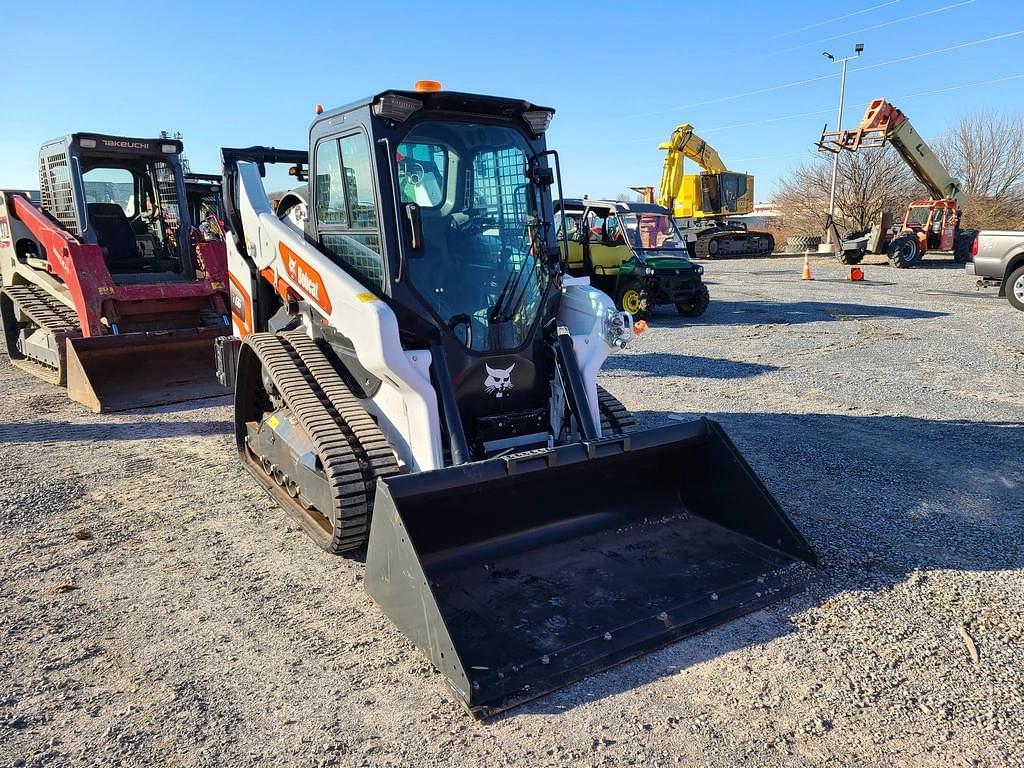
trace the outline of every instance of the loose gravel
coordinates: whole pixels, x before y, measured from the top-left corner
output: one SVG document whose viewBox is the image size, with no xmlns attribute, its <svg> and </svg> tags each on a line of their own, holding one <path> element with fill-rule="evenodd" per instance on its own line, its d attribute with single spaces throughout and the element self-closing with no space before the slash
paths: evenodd
<svg viewBox="0 0 1024 768">
<path fill-rule="evenodd" d="M 869 262 L 866 283 L 849 283 L 838 263 L 814 258 L 815 282 L 800 281 L 801 258 L 778 257 L 705 263 L 713 302 L 704 318 L 686 321 L 664 308 L 651 316 L 651 330 L 608 362 L 601 381 L 649 426 L 705 415 L 720 421 L 823 560 L 825 568 L 807 591 L 726 625 L 578 683 L 484 723 L 473 722 L 447 695 L 442 679 L 364 594 L 361 562 L 320 553 L 236 463 L 227 398 L 109 416 L 90 415 L 55 389 L 0 362 L 0 766 L 760 766 L 1024 766 L 1024 316 L 940 259 L 903 272 Z"/>
</svg>

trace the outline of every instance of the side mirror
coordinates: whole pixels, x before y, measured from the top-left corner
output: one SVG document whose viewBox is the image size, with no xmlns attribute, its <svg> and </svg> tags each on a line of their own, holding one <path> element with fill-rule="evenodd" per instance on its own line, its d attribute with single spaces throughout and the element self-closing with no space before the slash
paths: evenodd
<svg viewBox="0 0 1024 768">
<path fill-rule="evenodd" d="M 422 226 L 420 206 L 414 203 L 406 203 L 402 205 L 403 211 L 408 227 L 406 234 L 409 247 L 411 251 L 421 251 L 423 246 Z"/>
<path fill-rule="evenodd" d="M 528 170 L 528 176 L 531 181 L 538 186 L 543 187 L 547 187 L 554 184 L 554 172 L 551 168 L 538 165 L 532 165 Z"/>
</svg>

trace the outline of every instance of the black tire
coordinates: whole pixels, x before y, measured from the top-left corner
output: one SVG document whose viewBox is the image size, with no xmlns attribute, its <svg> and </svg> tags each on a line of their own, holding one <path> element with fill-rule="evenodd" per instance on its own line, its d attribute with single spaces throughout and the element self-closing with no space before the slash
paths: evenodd
<svg viewBox="0 0 1024 768">
<path fill-rule="evenodd" d="M 890 264 L 897 268 L 907 268 L 912 267 L 921 260 L 921 251 L 919 242 L 915 234 L 900 234 L 889 245 L 886 252 Z"/>
<path fill-rule="evenodd" d="M 635 431 L 637 427 L 635 417 L 623 406 L 621 402 L 598 384 L 597 389 L 602 434 L 606 436 L 610 434 L 622 434 Z"/>
<path fill-rule="evenodd" d="M 628 312 L 636 319 L 643 319 L 649 310 L 649 294 L 645 285 L 640 280 L 626 280 L 622 286 L 616 299 L 616 303 L 620 310 Z"/>
<path fill-rule="evenodd" d="M 837 259 L 842 263 L 846 265 L 855 265 L 861 263 L 865 255 L 863 251 L 857 250 L 858 251 L 837 252 L 836 255 Z"/>
<path fill-rule="evenodd" d="M 816 248 L 821 242 L 821 236 L 791 236 L 787 238 L 786 244 L 787 246 L 798 247 L 802 249 L 807 248 Z"/>
<path fill-rule="evenodd" d="M 1010 273 L 1005 283 L 1005 293 L 1008 300 L 1011 305 L 1018 310 L 1024 311 L 1024 265 Z"/>
<path fill-rule="evenodd" d="M 701 283 L 691 303 L 682 303 L 676 304 L 676 308 L 680 315 L 690 318 L 696 318 L 702 316 L 708 308 L 710 301 L 710 296 L 708 288 L 705 284 Z"/>
<path fill-rule="evenodd" d="M 954 246 L 954 261 L 957 263 L 965 263 L 971 259 L 971 251 L 975 240 L 978 234 L 978 230 L 970 229 L 962 230 L 957 234 Z"/>
</svg>

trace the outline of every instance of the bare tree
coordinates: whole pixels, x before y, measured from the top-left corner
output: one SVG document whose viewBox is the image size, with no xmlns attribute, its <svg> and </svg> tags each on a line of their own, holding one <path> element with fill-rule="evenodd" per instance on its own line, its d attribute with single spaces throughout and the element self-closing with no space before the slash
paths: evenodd
<svg viewBox="0 0 1024 768">
<path fill-rule="evenodd" d="M 935 151 L 961 185 L 960 203 L 963 210 L 963 224 L 970 227 L 1000 229 L 1024 229 L 1024 116 L 983 110 L 963 116 L 951 130 L 936 142 Z"/>
<path fill-rule="evenodd" d="M 899 219 L 910 199 L 924 195 L 923 189 L 894 150 L 886 148 L 879 150 L 863 150 L 856 153 L 842 152 L 839 157 L 836 193 L 835 219 L 840 230 L 867 230 L 885 211 Z M 776 202 L 784 214 L 786 230 L 800 234 L 821 234 L 828 208 L 831 180 L 832 155 L 822 155 L 799 166 L 781 183 Z"/>
</svg>

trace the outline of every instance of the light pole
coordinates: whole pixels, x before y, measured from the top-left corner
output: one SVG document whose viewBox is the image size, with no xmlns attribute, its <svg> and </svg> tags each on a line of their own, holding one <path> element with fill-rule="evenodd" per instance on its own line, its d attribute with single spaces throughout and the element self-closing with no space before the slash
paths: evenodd
<svg viewBox="0 0 1024 768">
<path fill-rule="evenodd" d="M 836 129 L 841 130 L 844 106 L 845 84 L 848 60 L 859 57 L 864 48 L 863 43 L 855 43 L 855 55 L 847 56 L 838 60 L 827 50 L 822 54 L 832 62 L 842 64 L 837 123 Z M 839 154 L 837 151 L 833 156 L 828 215 L 831 220 L 834 214 L 838 170 Z M 831 226 L 826 241 L 831 243 Z"/>
</svg>

